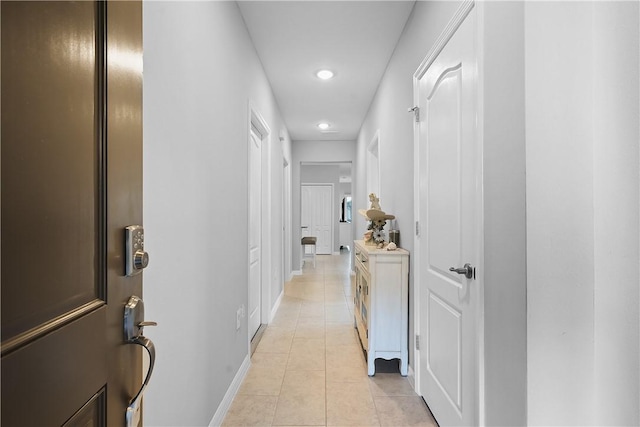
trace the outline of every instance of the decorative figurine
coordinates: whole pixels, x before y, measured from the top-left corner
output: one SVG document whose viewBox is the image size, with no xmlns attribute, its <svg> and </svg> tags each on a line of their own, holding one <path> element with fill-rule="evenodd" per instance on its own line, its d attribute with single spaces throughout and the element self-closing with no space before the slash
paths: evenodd
<svg viewBox="0 0 640 427">
<path fill-rule="evenodd" d="M 374 245 L 378 245 L 383 244 L 380 248 L 384 247 L 386 235 L 384 228 L 387 220 L 395 219 L 395 215 L 386 214 L 381 208 L 379 199 L 374 192 L 368 195 L 372 206 L 367 210 L 360 209 L 359 213 L 369 220 L 368 231 L 365 233 L 364 238 L 365 244 Z"/>
<path fill-rule="evenodd" d="M 381 208 L 379 202 L 379 198 L 374 194 L 376 193 L 370 193 L 369 198 L 369 199 L 371 203 L 370 209 L 372 209 L 381 210 Z"/>
</svg>

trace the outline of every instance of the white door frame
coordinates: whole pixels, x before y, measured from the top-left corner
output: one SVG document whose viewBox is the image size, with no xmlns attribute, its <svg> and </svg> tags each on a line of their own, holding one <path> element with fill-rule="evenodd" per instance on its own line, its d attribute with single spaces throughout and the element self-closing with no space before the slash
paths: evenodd
<svg viewBox="0 0 640 427">
<path fill-rule="evenodd" d="M 302 224 L 302 188 L 305 186 L 330 186 L 332 191 L 331 200 L 331 213 L 332 219 L 335 212 L 335 205 L 334 201 L 335 197 L 335 185 L 332 183 L 300 183 L 300 220 Z M 335 217 L 334 220 L 330 221 L 330 240 L 331 238 L 330 247 L 330 254 L 334 254 L 335 243 L 334 239 L 335 227 Z M 303 259 L 304 253 L 301 252 L 300 267 L 302 270 L 303 263 Z"/>
<path fill-rule="evenodd" d="M 270 256 L 271 234 L 271 155 L 271 131 L 266 121 L 256 108 L 253 102 L 249 100 L 248 109 L 247 134 L 248 138 L 247 149 L 251 143 L 251 128 L 252 124 L 259 130 L 262 136 L 261 155 L 262 166 L 261 171 L 261 237 L 260 241 L 261 283 L 260 310 L 261 324 L 268 324 L 270 320 L 270 307 L 271 285 L 270 274 L 272 261 Z M 247 330 L 247 343 L 250 354 L 252 334 Z M 247 203 L 250 203 L 250 190 L 247 186 Z M 252 171 L 249 166 L 247 178 L 249 183 Z M 247 266 L 247 273 L 249 278 L 249 255 L 248 253 Z M 250 242 L 250 236 L 248 236 L 247 247 L 249 252 Z M 249 306 L 249 295 L 247 294 L 246 306 Z M 249 230 L 250 217 L 248 217 L 247 229 Z M 249 292 L 249 280 L 246 286 Z M 246 159 L 249 163 L 249 155 Z"/>
<path fill-rule="evenodd" d="M 484 113 L 483 106 L 484 102 L 483 93 L 483 64 L 482 60 L 483 52 L 482 38 L 484 22 L 483 4 L 474 0 L 465 0 L 460 6 L 424 59 L 413 76 L 414 106 L 419 104 L 419 80 L 425 73 L 468 15 L 475 8 L 477 26 L 476 31 L 476 56 L 478 67 L 478 86 L 476 94 L 477 114 L 476 140 L 478 145 L 477 168 L 477 193 L 476 206 L 478 217 L 477 228 L 477 241 L 478 265 L 476 269 L 476 279 L 473 286 L 478 286 L 478 298 L 476 310 L 476 367 L 478 375 L 476 383 L 477 387 L 478 405 L 477 412 L 479 425 L 485 425 L 485 417 L 484 342 L 484 221 L 482 168 L 483 162 L 483 127 Z M 417 223 L 420 217 L 420 173 L 420 151 L 419 124 L 414 121 L 414 217 L 416 221 L 416 234 L 414 238 L 414 253 L 411 257 L 415 260 L 419 260 L 421 255 L 420 236 L 420 229 L 422 225 Z M 415 335 L 421 335 L 420 324 L 421 317 L 420 306 L 420 263 L 414 262 L 414 271 L 413 323 Z M 420 351 L 415 346 L 415 336 L 410 338 L 414 344 L 413 362 L 414 366 L 412 379 L 416 393 L 422 396 L 420 388 Z M 423 343 L 427 337 L 422 337 Z"/>
</svg>

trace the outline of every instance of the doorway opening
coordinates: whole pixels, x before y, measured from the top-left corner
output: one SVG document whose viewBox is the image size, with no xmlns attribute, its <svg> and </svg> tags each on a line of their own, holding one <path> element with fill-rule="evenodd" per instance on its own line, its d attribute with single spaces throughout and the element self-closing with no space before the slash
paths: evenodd
<svg viewBox="0 0 640 427">
<path fill-rule="evenodd" d="M 302 162 L 300 166 L 301 197 L 300 202 L 301 223 L 300 236 L 311 235 L 317 236 L 320 230 L 305 228 L 311 226 L 305 223 L 311 221 L 311 216 L 318 217 L 319 213 L 316 208 L 307 206 L 309 194 L 304 194 L 303 186 L 320 185 L 333 185 L 333 194 L 330 199 L 320 204 L 325 209 L 331 209 L 323 212 L 331 229 L 323 231 L 328 234 L 325 239 L 327 244 L 323 245 L 320 240 L 316 247 L 318 255 L 327 254 L 340 254 L 342 248 L 351 247 L 353 243 L 352 212 L 351 208 L 352 192 L 352 162 Z"/>
</svg>

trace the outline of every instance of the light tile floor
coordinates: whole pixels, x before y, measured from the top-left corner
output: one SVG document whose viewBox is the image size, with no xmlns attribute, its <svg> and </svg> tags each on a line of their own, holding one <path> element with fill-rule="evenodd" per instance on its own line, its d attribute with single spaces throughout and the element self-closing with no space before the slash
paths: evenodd
<svg viewBox="0 0 640 427">
<path fill-rule="evenodd" d="M 407 379 L 398 373 L 378 373 L 373 377 L 368 377 L 365 360 L 353 324 L 350 266 L 348 252 L 338 256 L 316 256 L 316 267 L 304 265 L 303 274 L 286 283 L 283 299 L 274 320 L 267 328 L 251 360 L 252 365 L 224 421 L 223 426 L 437 426 L 422 399 L 414 393 Z"/>
</svg>

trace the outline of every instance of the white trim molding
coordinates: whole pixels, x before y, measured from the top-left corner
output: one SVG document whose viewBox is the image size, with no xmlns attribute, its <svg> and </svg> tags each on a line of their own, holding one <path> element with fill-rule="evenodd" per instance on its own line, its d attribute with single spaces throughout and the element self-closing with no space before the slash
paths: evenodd
<svg viewBox="0 0 640 427">
<path fill-rule="evenodd" d="M 260 207 L 261 211 L 260 238 L 260 281 L 261 300 L 260 305 L 260 324 L 267 324 L 271 310 L 270 299 L 272 285 L 270 272 L 272 264 L 271 253 L 271 229 L 272 221 L 270 207 L 272 198 L 271 191 L 271 130 L 267 122 L 257 108 L 255 103 L 249 99 L 248 103 L 247 132 L 248 144 L 251 144 L 251 129 L 253 125 L 260 133 L 262 138 L 260 147 L 261 165 L 260 179 L 261 185 L 261 198 Z M 249 275 L 250 261 L 250 235 L 247 239 L 247 272 Z M 252 332 L 248 327 L 247 344 L 248 352 L 250 355 Z M 250 193 L 250 186 L 247 186 L 247 206 L 251 206 Z M 250 184 L 252 171 L 249 163 L 247 178 Z M 247 297 L 246 305 L 249 310 L 249 297 Z M 250 229 L 250 217 L 246 226 Z M 247 156 L 247 162 L 250 162 L 250 156 Z M 248 291 L 251 284 L 247 283 Z"/>
<path fill-rule="evenodd" d="M 280 293 L 273 306 L 270 314 L 269 323 L 271 323 L 276 315 L 282 301 L 284 294 L 284 288 Z"/>
<path fill-rule="evenodd" d="M 414 74 L 414 79 L 418 80 L 422 77 L 429 67 L 437 57 L 460 26 L 475 5 L 475 0 L 465 0 L 460 6 L 434 44 L 431 49 Z"/>
<path fill-rule="evenodd" d="M 210 427 L 216 427 L 221 426 L 228 411 L 243 381 L 246 376 L 251 365 L 250 356 L 247 355 L 235 376 L 209 424 Z"/>
</svg>

